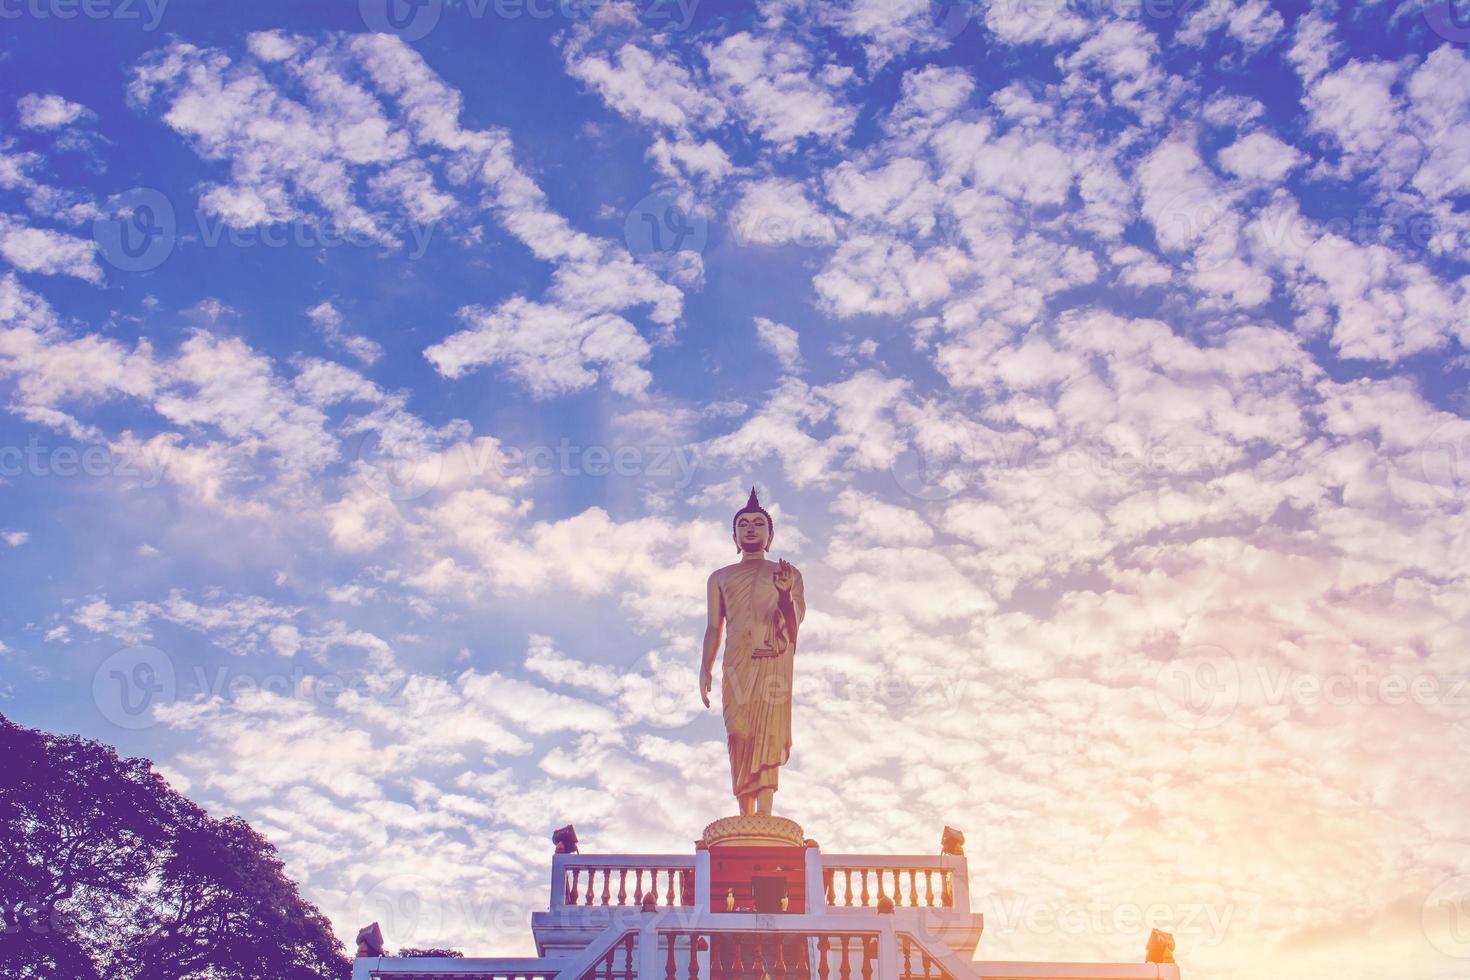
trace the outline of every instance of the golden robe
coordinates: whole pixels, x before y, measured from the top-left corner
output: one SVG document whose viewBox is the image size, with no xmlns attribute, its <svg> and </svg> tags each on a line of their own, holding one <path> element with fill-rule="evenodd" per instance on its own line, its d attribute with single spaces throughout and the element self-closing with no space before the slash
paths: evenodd
<svg viewBox="0 0 1470 980">
<path fill-rule="evenodd" d="M 763 561 L 740 561 L 715 572 L 721 610 L 726 621 L 727 635 L 722 664 L 721 697 L 732 775 L 732 788 L 737 797 L 777 788 L 779 767 L 788 761 L 791 746 L 792 686 L 795 645 L 778 606 L 778 592 L 771 578 L 780 567 L 777 562 Z M 802 575 L 793 566 L 792 603 L 798 625 L 804 619 L 805 605 Z"/>
</svg>

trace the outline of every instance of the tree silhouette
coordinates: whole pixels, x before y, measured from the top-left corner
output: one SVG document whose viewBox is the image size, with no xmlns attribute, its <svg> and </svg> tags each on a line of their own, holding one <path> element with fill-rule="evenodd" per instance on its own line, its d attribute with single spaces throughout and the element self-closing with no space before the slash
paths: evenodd
<svg viewBox="0 0 1470 980">
<path fill-rule="evenodd" d="M 114 750 L 100 743 L 22 728 L 0 715 L 0 908 L 0 976 L 39 980 L 296 980 L 349 977 L 350 965 L 323 915 L 298 895 L 272 845 L 240 818 L 217 819 L 172 790 L 146 759 L 120 759 Z"/>
</svg>

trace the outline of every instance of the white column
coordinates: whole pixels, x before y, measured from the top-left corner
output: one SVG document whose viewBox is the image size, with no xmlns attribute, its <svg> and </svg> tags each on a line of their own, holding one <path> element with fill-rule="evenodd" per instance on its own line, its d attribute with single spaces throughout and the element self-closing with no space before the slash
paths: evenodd
<svg viewBox="0 0 1470 980">
<path fill-rule="evenodd" d="M 955 856 L 947 855 L 942 858 L 945 867 L 953 868 L 954 894 L 954 906 L 957 911 L 964 912 L 970 912 L 968 872 L 967 859 L 962 855 Z"/>
<path fill-rule="evenodd" d="M 695 852 L 695 908 L 701 914 L 710 912 L 711 907 L 712 874 L 710 854 L 707 849 L 700 849 Z"/>
<path fill-rule="evenodd" d="M 879 915 L 880 929 L 878 940 L 878 950 L 877 977 L 887 980 L 899 977 L 899 956 L 892 915 Z"/>
<path fill-rule="evenodd" d="M 558 911 L 565 907 L 566 878 L 565 861 L 568 855 L 560 854 L 554 854 L 552 863 L 550 900 L 548 908 L 552 911 Z"/>
<path fill-rule="evenodd" d="M 825 885 L 822 856 L 818 847 L 807 847 L 805 854 L 806 902 L 805 911 L 809 914 L 819 914 L 826 911 Z"/>
<path fill-rule="evenodd" d="M 668 913 L 642 914 L 644 921 L 640 929 L 638 938 L 637 975 L 640 980 L 654 980 L 663 976 L 663 970 L 658 942 L 658 926 Z"/>
</svg>

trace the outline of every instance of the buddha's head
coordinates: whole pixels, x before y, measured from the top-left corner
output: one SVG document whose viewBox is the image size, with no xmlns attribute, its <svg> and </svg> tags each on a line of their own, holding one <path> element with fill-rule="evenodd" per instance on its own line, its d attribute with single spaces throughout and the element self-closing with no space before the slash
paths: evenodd
<svg viewBox="0 0 1470 980">
<path fill-rule="evenodd" d="M 732 535 L 739 554 L 762 554 L 768 550 L 774 537 L 774 522 L 768 512 L 760 505 L 755 488 L 753 486 L 747 503 L 735 516 L 732 522 Z"/>
</svg>

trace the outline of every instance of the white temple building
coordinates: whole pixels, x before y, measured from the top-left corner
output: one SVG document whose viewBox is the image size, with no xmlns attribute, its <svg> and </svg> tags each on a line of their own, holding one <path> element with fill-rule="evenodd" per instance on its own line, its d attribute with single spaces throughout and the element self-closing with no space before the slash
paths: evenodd
<svg viewBox="0 0 1470 980">
<path fill-rule="evenodd" d="M 531 925 L 538 956 L 529 958 L 399 958 L 371 954 L 382 951 L 382 934 L 360 943 L 352 980 L 413 980 L 417 978 L 482 978 L 492 980 L 1016 980 L 1178 980 L 1180 973 L 1172 958 L 1172 937 L 1155 932 L 1146 958 L 1165 962 L 1105 963 L 998 961 L 976 958 L 982 939 L 983 915 L 970 911 L 968 866 L 961 846 L 948 847 L 953 853 L 925 856 L 828 855 L 812 840 L 795 845 L 779 836 L 752 839 L 748 833 L 712 842 L 709 829 L 693 855 L 656 855 L 556 853 L 552 862 L 548 907 L 533 914 Z"/>
</svg>

